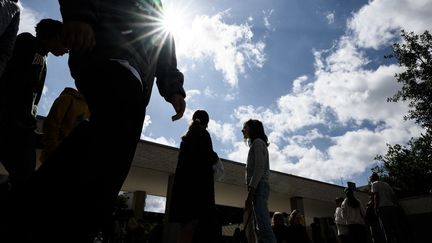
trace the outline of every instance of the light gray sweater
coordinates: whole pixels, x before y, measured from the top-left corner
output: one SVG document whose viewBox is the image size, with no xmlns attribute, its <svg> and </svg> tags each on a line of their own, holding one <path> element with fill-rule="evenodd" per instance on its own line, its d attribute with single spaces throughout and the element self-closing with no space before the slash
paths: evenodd
<svg viewBox="0 0 432 243">
<path fill-rule="evenodd" d="M 269 177 L 270 172 L 269 161 L 269 155 L 266 143 L 260 138 L 254 140 L 250 146 L 250 151 L 249 149 L 246 167 L 246 182 L 248 186 L 256 188 L 261 180 L 267 182 Z"/>
</svg>

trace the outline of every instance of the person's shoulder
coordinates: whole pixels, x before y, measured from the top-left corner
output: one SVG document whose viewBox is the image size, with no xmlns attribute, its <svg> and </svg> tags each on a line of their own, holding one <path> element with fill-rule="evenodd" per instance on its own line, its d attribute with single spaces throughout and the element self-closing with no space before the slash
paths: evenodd
<svg viewBox="0 0 432 243">
<path fill-rule="evenodd" d="M 252 144 L 255 145 L 261 146 L 265 146 L 267 145 L 265 141 L 264 140 L 260 138 L 256 138 L 253 142 Z"/>
<path fill-rule="evenodd" d="M 15 51 L 22 52 L 26 52 L 24 51 L 34 49 L 35 45 L 36 47 L 37 40 L 35 36 L 34 37 L 31 33 L 25 32 L 18 35 L 17 36 L 15 44 Z"/>
<path fill-rule="evenodd" d="M 259 149 L 267 149 L 267 144 L 263 139 L 259 138 L 255 139 L 252 143 L 251 147 L 253 147 Z"/>
<path fill-rule="evenodd" d="M 24 32 L 17 35 L 17 42 L 18 40 L 23 41 L 35 41 L 36 39 L 37 38 L 30 33 L 28 32 Z"/>
</svg>

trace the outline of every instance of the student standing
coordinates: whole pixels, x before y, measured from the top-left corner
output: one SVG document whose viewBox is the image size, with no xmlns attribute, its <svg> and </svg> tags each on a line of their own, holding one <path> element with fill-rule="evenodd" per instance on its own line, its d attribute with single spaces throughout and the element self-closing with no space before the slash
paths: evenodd
<svg viewBox="0 0 432 243">
<path fill-rule="evenodd" d="M 205 110 L 198 110 L 193 114 L 192 121 L 186 134 L 182 138 L 173 186 L 172 192 L 171 205 L 169 214 L 170 222 L 180 223 L 181 227 L 177 242 L 181 243 L 192 242 L 214 242 L 218 239 L 215 215 L 215 204 L 213 167 L 219 159 L 217 154 L 214 152 L 210 135 L 206 129 L 210 118 Z"/>
<path fill-rule="evenodd" d="M 261 121 L 251 119 L 244 123 L 242 132 L 250 147 L 248 154 L 246 166 L 246 181 L 248 192 L 247 198 L 245 204 L 245 208 L 253 208 L 257 230 L 258 241 L 265 243 L 275 243 L 276 241 L 270 222 L 270 218 L 267 204 L 270 189 L 269 182 L 270 168 L 269 166 L 268 139 L 264 131 L 263 125 Z"/>
</svg>

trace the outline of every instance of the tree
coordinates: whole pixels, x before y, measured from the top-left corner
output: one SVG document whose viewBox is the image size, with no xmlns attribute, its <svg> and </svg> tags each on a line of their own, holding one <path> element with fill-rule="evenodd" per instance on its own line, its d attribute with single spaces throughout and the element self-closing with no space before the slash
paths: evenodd
<svg viewBox="0 0 432 243">
<path fill-rule="evenodd" d="M 383 179 L 399 190 L 402 195 L 411 195 L 420 194 L 428 192 L 432 189 L 432 35 L 427 31 L 420 35 L 417 35 L 412 32 L 408 33 L 402 31 L 401 35 L 404 40 L 404 44 L 397 43 L 393 45 L 393 54 L 387 57 L 392 58 L 396 58 L 400 66 L 404 68 L 404 71 L 395 75 L 397 82 L 402 84 L 401 88 L 393 97 L 388 98 L 388 102 L 408 101 L 409 109 L 408 114 L 403 118 L 413 120 L 425 129 L 425 133 L 418 138 L 411 138 L 407 145 L 388 145 L 388 150 L 385 156 L 377 155 L 374 160 L 382 162 L 371 170 L 380 174 Z"/>
<path fill-rule="evenodd" d="M 398 144 L 394 145 L 388 145 L 388 150 L 385 156 L 379 155 L 374 158 L 383 163 L 371 170 L 380 174 L 383 179 L 397 189 L 401 196 L 407 196 L 428 193 L 432 188 L 432 136 L 428 135 L 421 135 L 420 138 L 411 139 L 405 147 Z"/>
<path fill-rule="evenodd" d="M 427 31 L 420 35 L 417 35 L 412 32 L 407 33 L 403 30 L 401 35 L 405 42 L 401 44 L 396 42 L 393 46 L 393 50 L 394 54 L 389 56 L 397 59 L 400 66 L 401 66 L 407 69 L 403 72 L 395 75 L 397 82 L 402 83 L 402 88 L 392 97 L 387 100 L 389 101 L 396 102 L 401 100 L 404 101 L 409 101 L 409 105 L 410 109 L 405 119 L 413 119 L 417 123 L 428 130 L 432 129 L 432 35 Z"/>
</svg>

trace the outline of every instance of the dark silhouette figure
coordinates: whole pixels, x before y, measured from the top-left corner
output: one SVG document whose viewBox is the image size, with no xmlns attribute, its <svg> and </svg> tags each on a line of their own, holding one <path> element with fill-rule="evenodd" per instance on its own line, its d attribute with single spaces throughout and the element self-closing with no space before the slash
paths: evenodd
<svg viewBox="0 0 432 243">
<path fill-rule="evenodd" d="M 0 77 L 1 77 L 6 67 L 7 63 L 12 55 L 13 49 L 17 34 L 19 25 L 20 11 L 19 7 L 17 4 L 18 0 L 0 0 Z"/>
<path fill-rule="evenodd" d="M 255 217 L 255 224 L 257 228 L 257 236 L 259 242 L 268 242 L 270 243 L 277 242 L 271 227 L 267 202 L 269 197 L 270 188 L 268 180 L 270 174 L 268 146 L 268 139 L 265 133 L 262 121 L 250 119 L 244 123 L 242 131 L 244 138 L 248 141 L 250 148 L 248 154 L 246 166 L 246 182 L 248 189 L 248 193 L 245 205 L 245 211 L 252 209 Z"/>
<path fill-rule="evenodd" d="M 210 135 L 206 129 L 210 118 L 205 110 L 197 110 L 193 115 L 191 124 L 186 134 L 182 138 L 171 198 L 169 221 L 181 224 L 181 229 L 179 235 L 178 242 L 215 242 L 219 236 L 216 223 L 215 206 L 213 166 L 218 160 L 218 155 L 214 152 Z"/>
<path fill-rule="evenodd" d="M 143 121 L 155 78 L 160 94 L 173 105 L 176 113 L 171 120 L 181 119 L 185 109 L 185 92 L 183 88 L 183 75 L 177 68 L 174 44 L 172 36 L 161 28 L 157 18 L 163 15 L 160 1 L 119 0 L 60 0 L 60 9 L 64 21 L 63 38 L 70 51 L 69 60 L 69 67 L 76 86 L 86 99 L 91 115 L 89 122 L 81 122 L 40 167 L 32 180 L 30 191 L 30 221 L 35 227 L 30 228 L 32 238 L 42 242 L 51 242 L 67 234 L 66 242 L 86 242 L 94 237 L 99 231 L 110 228 L 115 201 L 123 183 L 128 174 L 142 130 Z M 62 212 L 65 224 L 62 228 L 55 224 L 58 212 Z"/>
<path fill-rule="evenodd" d="M 283 213 L 277 212 L 276 211 L 273 215 L 272 220 L 272 226 L 273 232 L 276 238 L 277 243 L 288 243 L 290 239 L 289 238 L 289 230 L 287 225 L 285 225 Z"/>
<path fill-rule="evenodd" d="M 373 198 L 374 207 L 377 213 L 377 215 L 381 224 L 381 230 L 385 237 L 386 242 L 390 243 L 399 242 L 403 242 L 404 234 L 404 229 L 402 229 L 400 219 L 400 212 L 396 203 L 396 197 L 394 192 L 390 185 L 385 182 L 379 180 L 379 177 L 377 173 L 373 173 L 370 177 L 371 186 L 371 190 Z"/>
<path fill-rule="evenodd" d="M 79 91 L 69 87 L 66 87 L 54 102 L 47 117 L 44 121 L 43 126 L 43 141 L 44 148 L 41 153 L 40 160 L 43 163 L 48 157 L 59 145 L 64 138 L 68 136 L 75 127 L 80 123 L 89 119 L 90 115 L 89 109 L 84 98 Z"/>
<path fill-rule="evenodd" d="M 354 196 L 354 191 L 350 188 L 346 188 L 345 191 L 346 197 L 342 203 L 341 207 L 342 211 L 342 217 L 347 223 L 350 242 L 355 243 L 367 243 L 367 233 L 364 221 L 364 216 L 365 214 L 364 209 L 359 200 Z"/>
<path fill-rule="evenodd" d="M 303 216 L 298 209 L 294 209 L 290 215 L 289 220 L 289 224 L 288 228 L 289 232 L 289 241 L 287 242 L 306 243 L 311 243 L 311 242 L 307 233 L 306 228 L 304 225 L 304 221 Z"/>
<path fill-rule="evenodd" d="M 0 210 L 6 210 L 0 213 L 0 231 L 4 230 L 8 233 L 0 232 L 1 236 L 12 235 L 13 238 L 19 238 L 20 234 L 15 237 L 11 230 L 16 224 L 20 227 L 21 222 L 14 222 L 13 219 L 25 218 L 12 209 L 15 205 L 20 210 L 17 202 L 22 202 L 24 207 L 26 198 L 18 199 L 19 193 L 29 181 L 34 172 L 36 163 L 36 133 L 35 135 L 37 106 L 41 96 L 45 80 L 47 56 L 49 52 L 57 56 L 63 55 L 67 50 L 61 41 L 62 22 L 50 19 L 43 19 L 36 26 L 36 37 L 29 33 L 23 33 L 17 36 L 12 56 L 0 80 L 0 161 L 9 173 L 10 189 L 6 195 L 0 195 L 0 200 L 5 204 L 0 206 Z"/>
<path fill-rule="evenodd" d="M 313 219 L 313 223 L 311 223 L 312 235 L 312 239 L 314 243 L 323 243 L 324 241 L 322 235 L 322 231 L 319 218 L 315 217 Z"/>
<path fill-rule="evenodd" d="M 67 51 L 61 40 L 62 22 L 50 19 L 43 19 L 36 26 L 36 37 L 29 33 L 22 33 L 18 35 L 12 56 L 8 63 L 0 80 L 0 161 L 8 171 L 12 190 L 15 191 L 22 187 L 30 178 L 35 169 L 36 159 L 35 149 L 36 135 L 35 136 L 37 106 L 41 96 L 45 80 L 46 70 L 46 59 L 49 52 L 57 56 L 64 55 Z"/>
<path fill-rule="evenodd" d="M 341 205 L 345 198 L 339 197 L 335 199 L 336 207 L 334 216 L 335 222 L 337 229 L 337 234 L 339 239 L 341 243 L 350 243 L 348 226 L 346 220 L 343 218 Z"/>
<path fill-rule="evenodd" d="M 365 223 L 369 230 L 370 231 L 373 242 L 374 243 L 384 243 L 385 239 L 382 230 L 381 231 L 379 220 L 375 210 L 373 196 L 372 194 L 366 206 L 365 214 L 364 219 L 365 217 Z"/>
</svg>

